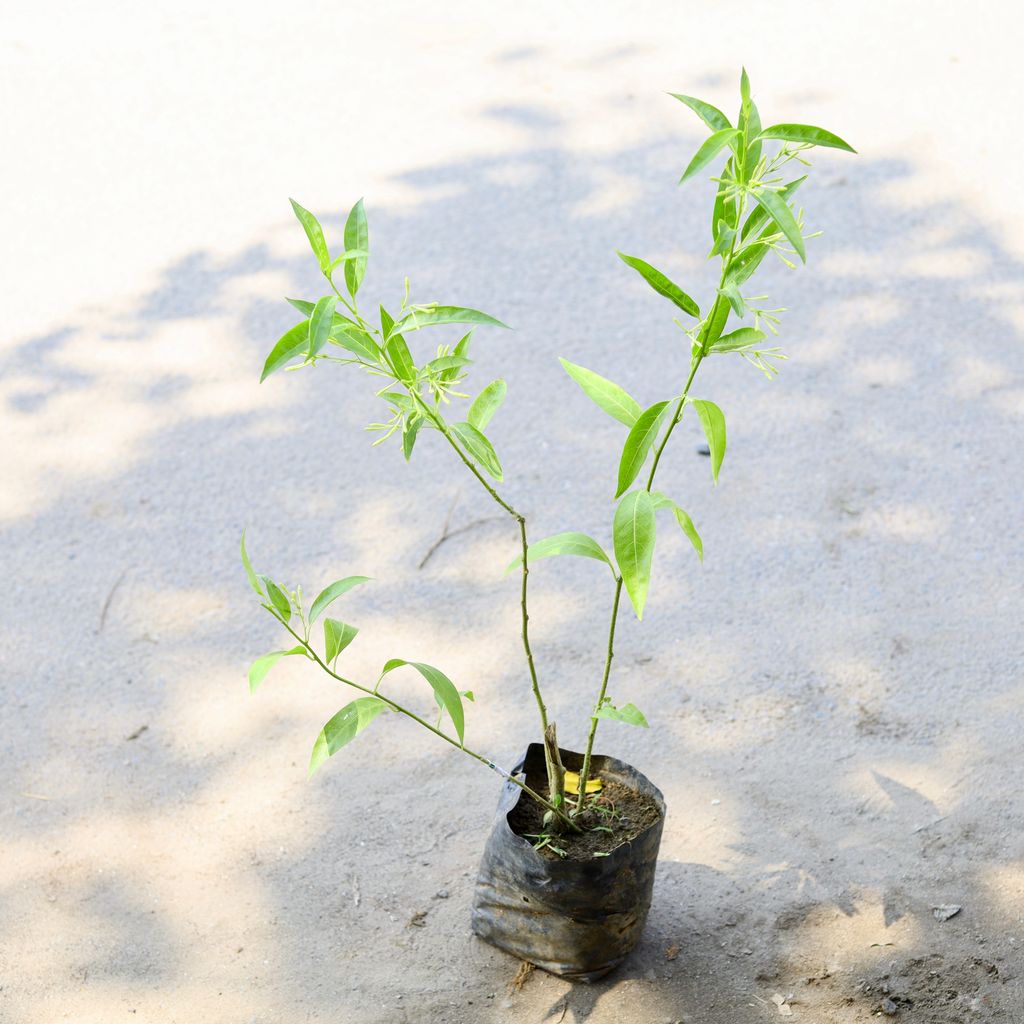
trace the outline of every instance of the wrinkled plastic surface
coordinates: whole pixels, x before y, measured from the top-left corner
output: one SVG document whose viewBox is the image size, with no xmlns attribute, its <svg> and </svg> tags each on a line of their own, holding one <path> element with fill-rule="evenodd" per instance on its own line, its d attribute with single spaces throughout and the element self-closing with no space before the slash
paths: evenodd
<svg viewBox="0 0 1024 1024">
<path fill-rule="evenodd" d="M 618 782 L 653 797 L 663 817 L 633 840 L 613 850 L 609 856 L 582 861 L 548 859 L 532 848 L 531 842 L 513 833 L 507 818 L 520 799 L 530 799 L 515 785 L 506 781 L 499 803 L 495 823 L 484 851 L 474 897 L 471 922 L 474 933 L 487 942 L 556 975 L 587 982 L 600 978 L 620 964 L 639 941 L 649 910 L 665 811 L 664 796 L 647 778 L 627 764 L 608 756 L 593 756 L 590 774 Z M 515 775 L 525 770 L 527 783 L 536 790 L 547 786 L 542 744 L 531 744 Z M 570 751 L 560 752 L 565 768 L 579 772 L 583 756 Z"/>
</svg>

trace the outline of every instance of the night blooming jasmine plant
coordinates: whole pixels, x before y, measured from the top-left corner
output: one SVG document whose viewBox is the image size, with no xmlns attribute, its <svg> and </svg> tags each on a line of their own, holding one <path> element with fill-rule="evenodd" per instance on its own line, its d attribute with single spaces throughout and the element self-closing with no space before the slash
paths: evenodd
<svg viewBox="0 0 1024 1024">
<path fill-rule="evenodd" d="M 565 357 L 560 362 L 569 378 L 603 412 L 623 425 L 622 451 L 609 493 L 617 499 L 605 538 L 570 531 L 530 542 L 527 520 L 504 490 L 504 466 L 486 432 L 506 397 L 506 383 L 499 378 L 468 395 L 473 330 L 505 327 L 497 318 L 474 309 L 410 299 L 409 280 L 393 305 L 370 311 L 357 302 L 369 259 L 369 233 L 362 200 L 348 214 L 340 246 L 329 243 L 316 216 L 292 201 L 324 279 L 323 295 L 312 300 L 288 299 L 301 317 L 272 348 L 263 368 L 262 381 L 281 370 L 334 364 L 366 375 L 383 405 L 375 444 L 394 443 L 408 460 L 427 446 L 460 462 L 485 497 L 506 513 L 517 535 L 519 553 L 509 569 L 516 574 L 523 655 L 544 754 L 544 774 L 531 782 L 526 773 L 504 772 L 466 740 L 465 705 L 474 698 L 434 665 L 394 657 L 384 663 L 376 678 L 354 679 L 344 668 L 345 652 L 359 632 L 338 609 L 346 592 L 367 582 L 366 576 L 350 575 L 330 583 L 308 604 L 301 592 L 254 570 L 242 539 L 242 559 L 253 591 L 289 638 L 285 646 L 254 661 L 248 678 L 254 692 L 280 658 L 302 656 L 354 694 L 320 730 L 311 749 L 310 773 L 381 718 L 403 717 L 481 764 L 500 772 L 536 814 L 532 830 L 521 832 L 546 858 L 578 858 L 574 848 L 600 858 L 638 834 L 604 792 L 606 783 L 593 769 L 595 736 L 604 720 L 647 727 L 646 715 L 632 703 L 613 700 L 609 692 L 616 628 L 625 600 L 639 619 L 648 597 L 658 528 L 681 529 L 700 560 L 704 549 L 697 526 L 657 476 L 668 445 L 686 420 L 699 427 L 707 441 L 712 479 L 717 481 L 726 451 L 726 417 L 717 404 L 696 390 L 705 360 L 726 358 L 773 377 L 783 356 L 775 342 L 781 314 L 749 283 L 765 260 L 777 259 L 790 268 L 806 261 L 807 228 L 797 198 L 813 147 L 853 151 L 841 138 L 821 128 L 788 122 L 763 126 L 744 71 L 740 82 L 741 102 L 735 125 L 716 107 L 687 95 L 672 95 L 700 118 L 710 132 L 683 171 L 681 185 L 715 168 L 709 257 L 719 268 L 717 288 L 699 302 L 644 258 L 619 252 L 619 259 L 664 299 L 681 343 L 679 364 L 659 371 L 665 392 L 646 408 L 617 384 Z M 528 583 L 530 566 L 540 558 L 579 555 L 601 563 L 608 579 L 610 613 L 603 670 L 579 733 L 586 743 L 573 771 L 566 769 L 531 648 Z M 389 691 L 390 676 L 397 671 L 417 673 L 432 693 L 436 708 L 409 706 Z M 436 332 L 441 341 L 429 351 L 420 339 Z"/>
</svg>

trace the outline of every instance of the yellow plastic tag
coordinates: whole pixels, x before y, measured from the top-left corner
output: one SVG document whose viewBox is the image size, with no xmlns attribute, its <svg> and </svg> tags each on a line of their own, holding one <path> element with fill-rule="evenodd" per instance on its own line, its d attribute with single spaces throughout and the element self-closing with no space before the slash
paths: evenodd
<svg viewBox="0 0 1024 1024">
<path fill-rule="evenodd" d="M 572 771 L 566 771 L 564 779 L 565 787 L 566 792 L 577 796 L 579 792 L 579 774 Z M 591 777 L 587 780 L 586 789 L 587 794 L 601 792 L 603 786 L 602 781 L 598 778 Z"/>
</svg>

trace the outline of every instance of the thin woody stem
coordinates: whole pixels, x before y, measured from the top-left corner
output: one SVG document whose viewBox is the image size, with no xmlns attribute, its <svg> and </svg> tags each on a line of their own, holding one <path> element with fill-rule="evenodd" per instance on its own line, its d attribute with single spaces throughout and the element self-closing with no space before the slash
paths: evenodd
<svg viewBox="0 0 1024 1024">
<path fill-rule="evenodd" d="M 407 717 L 462 752 L 497 772 L 518 787 L 547 810 L 553 814 L 568 827 L 578 830 L 565 813 L 530 787 L 524 782 L 501 770 L 489 759 L 465 746 L 411 711 L 377 690 L 366 687 L 333 671 L 323 660 L 309 642 L 275 614 L 274 616 L 284 627 L 304 648 L 312 660 L 332 678 L 380 700 L 393 710 Z"/>
</svg>

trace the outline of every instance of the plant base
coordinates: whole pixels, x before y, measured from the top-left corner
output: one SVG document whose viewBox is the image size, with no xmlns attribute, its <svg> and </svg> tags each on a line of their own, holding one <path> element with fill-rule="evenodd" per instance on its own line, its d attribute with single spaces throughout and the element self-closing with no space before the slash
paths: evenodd
<svg viewBox="0 0 1024 1024">
<path fill-rule="evenodd" d="M 473 903 L 471 922 L 474 933 L 484 941 L 554 974 L 587 983 L 602 977 L 623 961 L 639 940 L 650 905 L 665 810 L 663 795 L 646 777 L 624 762 L 605 756 L 593 757 L 591 773 L 649 796 L 656 804 L 661 816 L 630 841 L 602 856 L 586 860 L 550 860 L 510 827 L 509 816 L 520 800 L 531 799 L 510 782 L 503 787 L 495 822 L 483 855 Z M 525 771 L 527 784 L 542 789 L 546 781 L 543 745 L 531 744 L 516 773 Z M 578 772 L 582 765 L 582 754 L 561 750 L 565 767 Z"/>
</svg>

